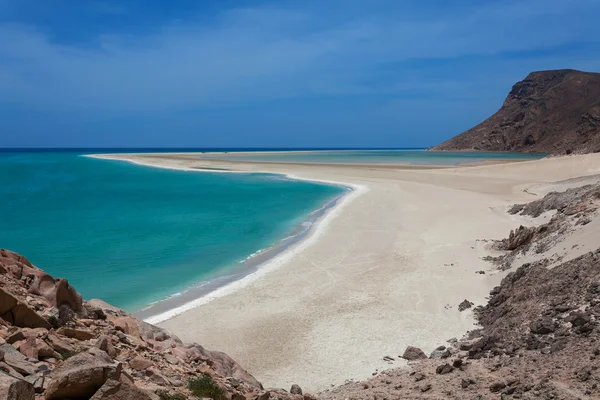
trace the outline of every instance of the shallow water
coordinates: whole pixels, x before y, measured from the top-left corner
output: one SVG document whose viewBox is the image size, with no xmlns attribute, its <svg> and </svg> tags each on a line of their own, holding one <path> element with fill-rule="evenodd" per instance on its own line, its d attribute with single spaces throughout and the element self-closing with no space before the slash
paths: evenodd
<svg viewBox="0 0 600 400">
<path fill-rule="evenodd" d="M 279 175 L 265 174 L 237 174 L 177 171 L 139 166 L 124 162 L 103 160 L 82 157 L 77 153 L 16 153 L 2 152 L 0 156 L 0 209 L 2 213 L 2 224 L 0 228 L 0 246 L 24 254 L 35 264 L 56 276 L 65 277 L 87 298 L 99 298 L 131 311 L 139 310 L 148 304 L 179 292 L 191 285 L 239 272 L 239 263 L 258 251 L 269 247 L 296 232 L 308 215 L 345 191 L 340 187 L 286 179 Z"/>
<path fill-rule="evenodd" d="M 456 165 L 464 163 L 477 162 L 489 160 L 533 160 L 543 158 L 546 154 L 536 153 L 479 152 L 446 152 L 415 150 L 343 150 L 329 151 L 323 151 L 282 153 L 240 154 L 233 153 L 214 155 L 208 155 L 203 157 L 237 160 L 276 162 L 304 162 L 327 163 L 373 163 L 377 164 L 390 163 L 397 163 L 419 165 Z"/>
</svg>

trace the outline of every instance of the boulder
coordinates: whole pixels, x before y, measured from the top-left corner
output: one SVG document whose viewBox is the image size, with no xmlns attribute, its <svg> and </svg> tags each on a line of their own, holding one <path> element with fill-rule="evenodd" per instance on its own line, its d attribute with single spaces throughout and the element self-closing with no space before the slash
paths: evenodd
<svg viewBox="0 0 600 400">
<path fill-rule="evenodd" d="M 449 357 L 453 354 L 452 353 L 450 349 L 445 347 L 446 346 L 440 346 L 434 350 L 430 355 L 429 358 L 434 359 L 444 359 Z"/>
<path fill-rule="evenodd" d="M 25 356 L 31 359 L 36 359 L 36 361 L 39 357 L 39 353 L 38 349 L 36 345 L 36 339 L 34 338 L 28 338 L 26 341 L 19 346 L 19 352 Z"/>
<path fill-rule="evenodd" d="M 169 386 L 170 384 L 169 380 L 165 377 L 162 374 L 157 368 L 153 367 L 148 367 L 146 370 L 146 375 L 150 380 L 152 382 L 158 385 L 163 386 Z"/>
<path fill-rule="evenodd" d="M 81 353 L 69 358 L 46 376 L 49 381 L 45 394 L 46 400 L 66 398 L 88 398 L 94 395 L 104 384 L 109 379 L 119 380 L 121 370 L 121 364 L 113 362 L 111 358 L 105 352 L 95 348 L 91 348 L 87 352 Z"/>
<path fill-rule="evenodd" d="M 50 332 L 46 338 L 46 343 L 54 350 L 59 353 L 75 353 L 75 348 L 64 340 L 54 333 Z"/>
<path fill-rule="evenodd" d="M 25 284 L 29 293 L 44 297 L 54 307 L 58 308 L 64 304 L 76 312 L 82 312 L 82 300 L 81 295 L 72 288 L 65 279 L 56 279 L 42 270 L 34 266 L 24 257 L 10 251 L 2 249 L 0 252 L 0 263 L 4 264 L 4 269 L 17 280 L 22 280 Z"/>
<path fill-rule="evenodd" d="M 101 335 L 98 339 L 95 345 L 95 347 L 100 349 L 100 350 L 104 351 L 113 359 L 115 359 L 118 355 L 117 351 L 114 346 L 113 346 L 109 337 L 105 335 Z"/>
<path fill-rule="evenodd" d="M 411 346 L 408 346 L 405 350 L 402 356 L 404 359 L 411 361 L 422 359 L 426 359 L 427 355 L 419 348 Z"/>
<path fill-rule="evenodd" d="M 4 362 L 0 361 L 0 372 L 3 372 L 17 378 L 22 379 L 25 377 L 22 375 L 13 368 Z"/>
<path fill-rule="evenodd" d="M 226 354 L 221 352 L 211 351 L 206 350 L 200 345 L 195 343 L 188 347 L 187 355 L 188 361 L 209 360 L 212 364 L 213 371 L 222 376 L 229 376 L 234 377 L 244 382 L 248 385 L 263 390 L 262 384 L 259 382 L 236 362 Z"/>
<path fill-rule="evenodd" d="M 441 375 L 451 373 L 453 370 L 454 372 L 454 367 L 451 365 L 447 363 L 446 364 L 440 365 L 436 368 L 436 373 Z"/>
<path fill-rule="evenodd" d="M 153 366 L 154 364 L 153 362 L 147 359 L 142 356 L 138 355 L 131 360 L 129 362 L 129 366 L 133 369 L 137 371 L 141 371 Z"/>
<path fill-rule="evenodd" d="M 38 327 L 50 329 L 52 325 L 33 310 L 2 288 L 0 288 L 0 318 L 15 326 L 21 327 L 38 328 Z"/>
<path fill-rule="evenodd" d="M 123 315 L 127 314 L 123 310 L 117 307 L 111 305 L 99 299 L 92 299 L 86 302 L 86 308 L 92 308 L 101 310 L 105 314 L 107 318 L 111 315 L 114 316 Z"/>
<path fill-rule="evenodd" d="M 461 312 L 466 310 L 470 308 L 475 304 L 471 302 L 465 299 L 465 300 L 458 305 L 458 310 Z"/>
<path fill-rule="evenodd" d="M 511 231 L 508 239 L 505 239 L 501 242 L 500 247 L 502 249 L 511 251 L 516 249 L 531 242 L 536 232 L 536 228 L 532 227 L 526 227 L 521 225 L 516 229 Z"/>
<path fill-rule="evenodd" d="M 506 387 L 506 383 L 502 381 L 496 381 L 490 385 L 490 391 L 494 393 L 498 392 L 505 388 Z"/>
<path fill-rule="evenodd" d="M 36 370 L 35 366 L 27 361 L 26 357 L 9 344 L 4 345 L 0 346 L 0 350 L 4 355 L 4 361 L 7 365 L 11 367 L 20 374 L 25 376 L 34 374 Z"/>
<path fill-rule="evenodd" d="M 131 316 L 121 316 L 119 317 L 112 317 L 114 318 L 108 317 L 109 321 L 113 322 L 115 328 L 121 331 L 126 334 L 139 338 L 141 338 L 140 334 L 139 325 L 139 320 Z"/>
<path fill-rule="evenodd" d="M 591 321 L 591 316 L 587 314 L 584 312 L 579 311 L 575 311 L 570 314 L 565 320 L 566 322 L 570 322 L 571 323 L 573 327 L 577 327 L 582 326 Z"/>
<path fill-rule="evenodd" d="M 61 357 L 60 354 L 53 350 L 47 343 L 40 339 L 34 337 L 30 337 L 23 343 L 19 347 L 19 352 L 27 357 L 35 359 L 39 359 L 52 358 L 58 359 Z"/>
<path fill-rule="evenodd" d="M 62 327 L 56 332 L 60 335 L 75 339 L 81 341 L 89 340 L 95 337 L 94 333 L 87 330 L 70 328 L 66 327 Z"/>
<path fill-rule="evenodd" d="M 299 385 L 295 384 L 294 384 L 291 386 L 290 393 L 296 395 L 301 395 L 303 394 L 302 390 Z"/>
<path fill-rule="evenodd" d="M 0 399 L 5 400 L 34 400 L 35 396 L 35 391 L 33 385 L 27 382 L 4 373 L 0 371 Z"/>
<path fill-rule="evenodd" d="M 21 341 L 26 339 L 25 332 L 21 329 L 20 329 L 10 334 L 6 339 L 6 343 L 12 344 L 18 341 Z"/>
<path fill-rule="evenodd" d="M 553 320 L 549 317 L 545 317 L 532 324 L 530 328 L 532 333 L 539 334 L 547 334 L 551 333 L 555 331 L 555 326 Z"/>
<path fill-rule="evenodd" d="M 93 306 L 88 303 L 84 303 L 84 313 L 86 317 L 87 318 L 95 320 L 106 320 L 107 318 L 106 314 L 105 313 L 101 308 Z"/>
<path fill-rule="evenodd" d="M 44 373 L 38 373 L 40 372 L 37 373 L 29 376 L 24 379 L 24 380 L 33 385 L 33 386 L 35 393 L 42 393 L 44 390 L 44 382 L 45 380 Z"/>
<path fill-rule="evenodd" d="M 121 382 L 113 379 L 108 379 L 89 400 L 111 400 L 116 399 L 139 400 L 160 400 L 160 397 L 153 393 L 147 392 L 131 384 L 125 382 Z"/>
</svg>

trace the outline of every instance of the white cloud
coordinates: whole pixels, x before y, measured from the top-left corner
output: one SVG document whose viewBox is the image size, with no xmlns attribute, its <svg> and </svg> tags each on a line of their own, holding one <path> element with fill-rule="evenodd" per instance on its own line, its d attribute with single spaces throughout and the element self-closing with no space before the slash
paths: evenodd
<svg viewBox="0 0 600 400">
<path fill-rule="evenodd" d="M 54 43 L 34 28 L 9 24 L 0 25 L 0 102 L 76 112 L 91 111 L 98 113 L 147 113 L 284 98 L 330 95 L 353 95 L 413 91 L 437 85 L 435 81 L 420 83 L 419 71 L 399 69 L 396 76 L 389 66 L 423 59 L 491 56 L 498 53 L 537 50 L 597 38 L 599 31 L 592 16 L 600 14 L 600 4 L 587 0 L 569 1 L 544 0 L 493 3 L 478 7 L 463 14 L 436 15 L 434 19 L 396 12 L 389 15 L 385 9 L 363 15 L 355 13 L 343 18 L 331 18 L 332 23 L 324 23 L 326 17 L 309 8 L 300 10 L 276 8 L 234 9 L 225 12 L 208 24 L 178 23 L 165 26 L 152 34 L 113 35 L 109 32 L 99 38 L 93 47 L 77 47 Z M 462 74 L 457 70 L 457 78 L 439 83 L 441 88 L 461 86 Z M 592 60 L 591 65 L 600 65 Z"/>
</svg>

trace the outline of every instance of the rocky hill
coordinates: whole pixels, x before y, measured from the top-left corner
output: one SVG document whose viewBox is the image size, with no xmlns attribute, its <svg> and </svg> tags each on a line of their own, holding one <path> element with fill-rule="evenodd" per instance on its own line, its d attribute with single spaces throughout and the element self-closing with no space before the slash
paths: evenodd
<svg viewBox="0 0 600 400">
<path fill-rule="evenodd" d="M 431 148 L 431 150 L 458 150 L 540 152 L 560 154 L 600 152 L 600 73 L 591 73 L 572 70 L 551 70 L 531 73 L 522 81 L 515 84 L 498 112 L 478 125 L 447 141 Z"/>
<path fill-rule="evenodd" d="M 303 393 L 299 387 L 294 386 L 289 393 L 281 389 L 264 390 L 261 384 L 226 354 L 207 350 L 198 344 L 186 344 L 166 331 L 146 323 L 119 309 L 99 300 L 83 301 L 81 295 L 63 279 L 56 279 L 33 265 L 21 255 L 2 249 L 0 253 L 0 400 L 32 400 L 37 397 L 48 400 L 65 399 L 86 399 L 181 400 L 197 398 L 211 398 L 215 400 L 310 400 L 312 396 Z"/>
</svg>

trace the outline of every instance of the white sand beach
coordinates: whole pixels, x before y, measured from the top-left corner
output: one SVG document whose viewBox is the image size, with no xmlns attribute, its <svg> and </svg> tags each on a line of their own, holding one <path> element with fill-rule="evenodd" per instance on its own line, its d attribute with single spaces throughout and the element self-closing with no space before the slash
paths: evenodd
<svg viewBox="0 0 600 400">
<path fill-rule="evenodd" d="M 354 165 L 266 164 L 237 161 L 202 160 L 198 154 L 122 155 L 101 156 L 161 167 L 187 169 L 214 168 L 238 171 L 264 171 L 287 174 L 301 178 L 344 183 L 358 189 L 330 211 L 313 229 L 308 238 L 271 261 L 254 278 L 250 277 L 200 305 L 160 323 L 185 341 L 197 342 L 208 348 L 226 352 L 267 386 L 288 388 L 295 382 L 312 393 L 347 380 L 368 378 L 375 371 L 403 364 L 397 357 L 407 345 L 416 345 L 428 353 L 449 338 L 461 336 L 475 325 L 471 311 L 459 312 L 456 306 L 465 299 L 483 305 L 490 289 L 504 276 L 481 258 L 489 254 L 489 243 L 481 239 L 501 239 L 526 219 L 505 213 L 507 206 L 532 200 L 552 189 L 569 185 L 551 183 L 578 177 L 600 174 L 600 154 L 551 158 L 516 163 L 436 169 L 422 169 L 403 166 Z M 382 359 L 388 354 L 397 360 L 391 364 Z"/>
</svg>

